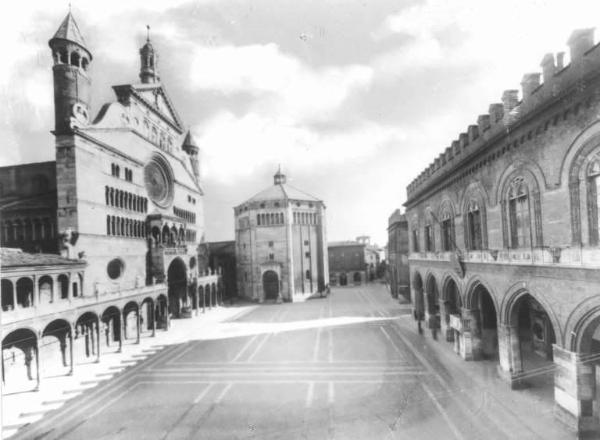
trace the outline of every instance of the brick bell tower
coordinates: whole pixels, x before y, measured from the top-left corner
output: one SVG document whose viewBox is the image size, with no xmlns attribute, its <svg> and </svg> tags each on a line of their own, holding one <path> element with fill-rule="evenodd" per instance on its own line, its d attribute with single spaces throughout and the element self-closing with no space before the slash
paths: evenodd
<svg viewBox="0 0 600 440">
<path fill-rule="evenodd" d="M 87 126 L 90 120 L 91 79 L 88 72 L 92 57 L 70 10 L 55 34 L 49 41 L 54 62 L 53 69 L 55 115 L 55 127 L 54 131 L 56 152 L 57 222 L 59 237 L 59 248 L 63 256 L 69 258 L 79 258 L 80 254 L 77 243 L 79 235 L 79 207 L 78 202 L 80 195 L 78 191 L 77 171 L 79 167 L 78 158 L 76 128 Z"/>
<path fill-rule="evenodd" d="M 70 10 L 55 34 L 49 42 L 54 62 L 53 69 L 55 116 L 55 135 L 59 135 L 72 133 L 74 127 L 87 124 L 90 116 L 91 79 L 88 71 L 92 58 L 92 54 L 87 48 L 80 31 Z"/>
</svg>

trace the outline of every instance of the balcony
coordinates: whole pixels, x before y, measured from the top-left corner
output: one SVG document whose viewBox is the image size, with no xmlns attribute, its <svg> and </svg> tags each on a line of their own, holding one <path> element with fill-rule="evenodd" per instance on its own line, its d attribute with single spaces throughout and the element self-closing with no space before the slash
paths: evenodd
<svg viewBox="0 0 600 440">
<path fill-rule="evenodd" d="M 545 247 L 495 250 L 491 249 L 485 250 L 470 250 L 462 252 L 462 261 L 466 263 L 480 263 L 526 265 L 570 267 L 600 268 L 600 247 L 573 247 L 567 246 L 565 247 Z M 409 261 L 449 261 L 453 252 L 414 252 L 409 255 Z"/>
<path fill-rule="evenodd" d="M 82 307 L 91 306 L 107 302 L 111 302 L 119 300 L 140 300 L 146 297 L 155 294 L 160 291 L 166 294 L 168 287 L 164 284 L 159 284 L 134 288 L 125 290 L 110 290 L 104 289 L 98 283 L 94 287 L 95 294 L 90 295 L 73 297 L 69 298 L 56 298 L 51 302 L 39 302 L 32 306 L 28 307 L 23 307 L 17 304 L 16 308 L 8 310 L 2 311 L 2 325 L 9 324 L 23 320 L 30 319 L 47 315 L 62 313 Z"/>
</svg>

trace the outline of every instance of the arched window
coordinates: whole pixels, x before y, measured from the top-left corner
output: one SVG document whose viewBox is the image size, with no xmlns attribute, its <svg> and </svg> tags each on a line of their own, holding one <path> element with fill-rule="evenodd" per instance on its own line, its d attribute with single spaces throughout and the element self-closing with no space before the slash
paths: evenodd
<svg viewBox="0 0 600 440">
<path fill-rule="evenodd" d="M 80 65 L 80 55 L 76 52 L 75 51 L 71 53 L 71 61 L 70 63 L 71 65 L 79 67 Z"/>
<path fill-rule="evenodd" d="M 257 214 L 257 225 L 259 225 L 260 227 L 261 223 L 261 218 L 260 214 Z"/>
<path fill-rule="evenodd" d="M 589 163 L 587 171 L 587 190 L 589 225 L 589 229 L 590 245 L 597 245 L 599 241 L 599 235 L 600 225 L 599 221 L 600 197 L 600 158 L 597 157 Z"/>
<path fill-rule="evenodd" d="M 110 190 L 108 186 L 105 186 L 105 195 L 106 205 L 110 205 Z"/>
<path fill-rule="evenodd" d="M 434 223 L 432 219 L 431 214 L 429 214 L 426 219 L 426 223 L 424 229 L 425 251 L 430 252 L 434 252 L 435 250 L 434 228 Z"/>
<path fill-rule="evenodd" d="M 66 50 L 61 50 L 59 56 L 60 54 L 60 63 L 64 64 L 68 64 L 68 54 Z"/>
<path fill-rule="evenodd" d="M 466 227 L 466 247 L 471 250 L 479 250 L 483 248 L 482 223 L 482 217 L 480 205 L 476 200 L 471 200 L 467 206 Z"/>
<path fill-rule="evenodd" d="M 110 216 L 107 216 L 106 219 L 106 221 L 107 235 L 111 235 L 111 221 Z"/>
<path fill-rule="evenodd" d="M 508 194 L 508 220 L 510 243 L 510 247 L 515 248 L 531 246 L 531 227 L 530 214 L 529 191 L 522 177 L 517 177 L 511 184 Z"/>
<path fill-rule="evenodd" d="M 419 252 L 420 250 L 419 242 L 418 231 L 416 227 L 415 226 L 412 230 L 412 248 L 413 252 Z"/>
<path fill-rule="evenodd" d="M 451 211 L 448 209 L 442 211 L 442 214 L 440 219 L 441 237 L 441 242 L 442 250 L 446 252 L 454 249 L 455 245 L 453 217 Z"/>
<path fill-rule="evenodd" d="M 83 69 L 87 71 L 87 70 L 89 63 L 88 59 L 84 57 L 83 57 L 81 61 L 81 65 Z"/>
</svg>

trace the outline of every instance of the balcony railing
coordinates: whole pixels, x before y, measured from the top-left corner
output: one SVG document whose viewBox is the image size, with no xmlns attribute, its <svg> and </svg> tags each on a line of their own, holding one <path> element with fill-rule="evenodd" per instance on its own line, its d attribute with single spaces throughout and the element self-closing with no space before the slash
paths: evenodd
<svg viewBox="0 0 600 440">
<path fill-rule="evenodd" d="M 514 264 L 519 265 L 527 264 L 532 265 L 575 267 L 600 267 L 600 248 L 596 247 L 535 247 L 533 248 L 509 249 L 495 250 L 491 249 L 483 250 L 470 250 L 462 252 L 462 261 L 468 263 Z M 409 260 L 442 261 L 449 261 L 453 252 L 414 252 L 409 255 Z"/>
<path fill-rule="evenodd" d="M 19 305 L 12 309 L 2 311 L 2 323 L 7 324 L 31 318 L 64 312 L 81 307 L 93 305 L 109 301 L 139 297 L 145 297 L 153 294 L 160 290 L 166 294 L 167 290 L 166 284 L 155 284 L 157 285 L 146 286 L 123 290 L 111 291 L 95 289 L 95 293 L 89 295 L 73 297 L 69 299 L 56 298 L 51 302 L 41 302 L 29 307 L 23 307 Z"/>
</svg>

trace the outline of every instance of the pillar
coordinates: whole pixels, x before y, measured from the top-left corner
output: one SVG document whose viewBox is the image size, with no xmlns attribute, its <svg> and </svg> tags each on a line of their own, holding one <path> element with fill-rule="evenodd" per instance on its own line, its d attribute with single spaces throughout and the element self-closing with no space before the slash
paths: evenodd
<svg viewBox="0 0 600 440">
<path fill-rule="evenodd" d="M 70 369 L 68 373 L 68 375 L 72 375 L 73 374 L 74 366 L 73 346 L 73 332 L 72 328 L 69 332 L 69 341 L 70 361 Z"/>
<path fill-rule="evenodd" d="M 480 315 L 478 309 L 470 309 L 462 308 L 463 330 L 461 334 L 460 348 L 461 352 L 460 355 L 466 360 L 480 360 L 483 354 L 482 350 L 482 346 L 480 322 Z"/>
<path fill-rule="evenodd" d="M 59 343 L 62 359 L 63 366 L 65 367 L 67 366 L 66 353 L 66 334 L 65 334 L 61 336 L 63 337 L 59 337 Z"/>
<path fill-rule="evenodd" d="M 518 326 L 512 325 L 500 325 L 498 329 L 499 361 L 499 375 L 511 384 L 511 388 L 516 389 L 522 388 L 525 385 L 520 377 L 523 372 L 523 367 L 519 336 L 518 331 Z"/>
<path fill-rule="evenodd" d="M 141 326 L 140 311 L 139 304 L 136 313 L 136 344 L 139 344 L 140 342 Z"/>
<path fill-rule="evenodd" d="M 119 344 L 118 351 L 116 352 L 120 353 L 122 352 L 123 340 L 125 335 L 124 326 L 124 319 L 121 313 L 119 316 Z"/>
<path fill-rule="evenodd" d="M 68 291 L 67 298 L 70 302 L 71 301 L 73 297 L 72 282 L 71 277 L 71 273 L 69 273 L 67 277 L 68 279 Z"/>
<path fill-rule="evenodd" d="M 206 311 L 206 293 L 204 289 L 203 288 L 202 298 L 203 304 L 203 308 L 202 313 L 204 314 Z"/>
<path fill-rule="evenodd" d="M 156 336 L 156 319 L 155 306 L 156 305 L 152 304 L 152 311 L 151 315 L 152 319 L 152 332 L 151 336 L 154 337 Z"/>
<path fill-rule="evenodd" d="M 553 344 L 553 352 L 555 368 L 554 379 L 554 389 L 555 403 L 554 410 L 555 416 L 573 430 L 581 434 L 596 432 L 599 428 L 598 423 L 593 414 L 593 409 L 595 397 L 595 363 L 584 362 L 580 353 L 572 352 Z"/>
<path fill-rule="evenodd" d="M 36 366 L 36 384 L 35 391 L 38 391 L 40 386 L 40 376 L 39 355 L 39 340 L 40 339 L 36 338 L 34 350 Z"/>
<path fill-rule="evenodd" d="M 440 310 L 440 318 L 441 324 L 440 326 L 443 337 L 447 342 L 454 342 L 454 332 L 449 323 L 448 306 L 448 302 L 440 300 L 439 304 Z"/>
<path fill-rule="evenodd" d="M 100 329 L 99 320 L 98 318 L 98 322 L 94 323 L 95 330 L 96 348 L 96 354 L 97 358 L 96 359 L 96 363 L 100 363 Z"/>
<path fill-rule="evenodd" d="M 38 277 L 34 275 L 32 278 L 33 284 L 33 289 L 32 296 L 33 294 L 32 303 L 32 307 L 36 307 L 39 303 L 39 290 Z"/>
</svg>

